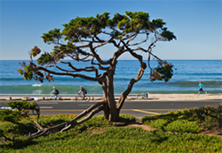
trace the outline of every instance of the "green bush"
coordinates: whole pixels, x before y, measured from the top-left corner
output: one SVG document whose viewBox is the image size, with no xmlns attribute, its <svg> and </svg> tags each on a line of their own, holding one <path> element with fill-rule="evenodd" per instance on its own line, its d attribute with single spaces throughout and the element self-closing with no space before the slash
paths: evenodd
<svg viewBox="0 0 222 153">
<path fill-rule="evenodd" d="M 29 101 L 24 100 L 22 101 L 11 101 L 8 103 L 8 107 L 9 105 L 12 109 L 16 109 L 15 108 L 19 110 L 20 111 L 23 109 L 34 109 L 36 107 L 36 103 L 35 102 L 31 103 L 27 102 Z"/>
<path fill-rule="evenodd" d="M 21 113 L 18 111 L 16 111 L 7 109 L 5 110 L 0 110 L 0 121 L 7 121 L 15 123 L 19 121 L 21 117 Z"/>
<path fill-rule="evenodd" d="M 203 130 L 218 129 L 219 129 L 221 125 L 222 115 L 221 117 L 222 110 L 222 106 L 204 106 L 206 107 L 196 108 L 186 109 L 182 110 L 159 115 L 149 116 L 144 116 L 142 119 L 143 123 L 150 125 L 155 128 L 169 131 L 182 132 L 188 132 L 197 133 Z"/>
</svg>

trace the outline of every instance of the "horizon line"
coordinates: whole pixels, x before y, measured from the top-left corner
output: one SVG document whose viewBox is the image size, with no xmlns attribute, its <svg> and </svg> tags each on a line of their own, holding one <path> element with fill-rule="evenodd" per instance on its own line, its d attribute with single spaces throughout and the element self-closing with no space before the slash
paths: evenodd
<svg viewBox="0 0 222 153">
<path fill-rule="evenodd" d="M 222 60 L 222 59 L 161 59 L 164 60 Z M 15 60 L 13 61 L 20 60 L 25 60 L 26 61 L 31 59 L 0 59 L 0 61 L 8 61 L 6 60 L 10 61 L 8 60 Z M 121 60 L 130 60 L 133 61 L 131 60 L 137 61 L 137 59 L 118 59 Z M 66 61 L 70 61 L 73 59 L 70 59 Z M 156 60 L 158 59 L 153 59 L 150 61 Z M 110 60 L 108 59 L 103 59 L 106 60 Z M 65 61 L 67 60 L 63 60 L 61 61 Z M 148 59 L 143 59 L 146 60 Z M 36 61 L 35 59 L 34 61 Z M 73 61 L 75 61 L 74 59 Z"/>
</svg>

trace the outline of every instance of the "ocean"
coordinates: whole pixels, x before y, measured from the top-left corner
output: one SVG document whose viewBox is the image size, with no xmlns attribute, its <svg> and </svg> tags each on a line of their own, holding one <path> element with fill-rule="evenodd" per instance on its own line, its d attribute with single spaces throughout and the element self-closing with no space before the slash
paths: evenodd
<svg viewBox="0 0 222 153">
<path fill-rule="evenodd" d="M 135 84 L 130 94 L 143 93 L 158 93 L 162 94 L 177 93 L 185 94 L 183 93 L 197 93 L 199 89 L 199 81 L 202 81 L 204 85 L 204 90 L 210 93 L 222 93 L 222 60 L 167 60 L 174 65 L 174 74 L 172 78 L 166 83 L 163 81 L 156 81 L 152 82 L 149 78 L 150 71 L 148 66 L 141 80 Z M 54 76 L 54 82 L 49 82 L 45 79 L 43 83 L 35 80 L 24 80 L 22 76 L 17 72 L 18 68 L 21 67 L 19 63 L 25 60 L 0 60 L 0 94 L 48 94 L 52 91 L 52 87 L 55 86 L 60 92 L 60 94 L 76 94 L 79 90 L 79 86 L 83 86 L 87 90 L 88 94 L 102 94 L 102 86 L 98 82 L 90 81 L 79 78 L 74 78 L 66 76 Z M 116 72 L 114 78 L 114 82 L 115 94 L 121 94 L 127 87 L 130 80 L 131 79 L 136 77 L 140 65 L 138 61 L 134 60 L 120 60 L 117 65 Z M 70 61 L 77 67 L 85 66 L 89 64 L 88 62 L 84 64 L 74 61 Z M 154 61 L 150 61 L 152 66 L 156 66 L 158 62 Z M 83 74 L 93 75 L 93 73 L 85 73 Z"/>
</svg>

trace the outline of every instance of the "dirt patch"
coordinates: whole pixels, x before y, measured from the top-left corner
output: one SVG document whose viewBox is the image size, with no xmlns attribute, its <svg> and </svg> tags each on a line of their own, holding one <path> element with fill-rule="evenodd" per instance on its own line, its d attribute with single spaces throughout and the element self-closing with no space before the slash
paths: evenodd
<svg viewBox="0 0 222 153">
<path fill-rule="evenodd" d="M 205 134 L 209 135 L 218 136 L 222 137 L 222 129 L 218 129 L 220 130 L 213 130 L 203 131 L 199 133 L 201 134 Z"/>
<path fill-rule="evenodd" d="M 99 134 L 107 130 L 109 128 L 99 128 L 101 129 L 93 130 L 90 134 L 90 135 L 95 134 Z"/>
<path fill-rule="evenodd" d="M 154 130 L 158 130 L 148 125 L 142 124 L 138 123 L 140 124 L 136 123 L 133 123 L 131 124 L 126 125 L 126 127 L 139 127 L 145 130 L 149 131 Z"/>
<path fill-rule="evenodd" d="M 154 130 L 158 131 L 159 130 L 148 125 L 144 124 L 141 122 L 134 121 L 132 122 L 113 122 L 113 125 L 114 123 L 116 127 L 139 127 L 145 130 L 149 131 Z"/>
</svg>

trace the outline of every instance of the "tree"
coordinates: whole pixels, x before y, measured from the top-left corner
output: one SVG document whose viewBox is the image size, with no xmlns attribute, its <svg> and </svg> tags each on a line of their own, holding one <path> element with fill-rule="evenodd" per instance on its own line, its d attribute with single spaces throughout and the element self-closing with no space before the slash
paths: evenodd
<svg viewBox="0 0 222 153">
<path fill-rule="evenodd" d="M 89 114 L 83 121 L 87 120 L 92 117 L 92 115 L 100 111 L 104 111 L 104 117 L 110 121 L 118 121 L 119 114 L 125 100 L 132 89 L 134 84 L 141 79 L 147 66 L 143 59 L 141 52 L 148 54 L 148 65 L 151 71 L 150 76 L 151 82 L 157 79 L 168 81 L 172 76 L 172 69 L 173 65 L 161 60 L 160 58 L 153 54 L 152 50 L 158 41 L 170 41 L 177 38 L 163 25 L 167 24 L 161 19 L 155 19 L 151 21 L 148 13 L 140 12 L 132 12 L 126 11 L 124 16 L 118 13 L 112 18 L 109 17 L 109 13 L 106 12 L 95 17 L 77 17 L 71 20 L 68 24 L 63 24 L 64 28 L 62 31 L 59 29 L 55 29 L 43 34 L 42 38 L 45 44 L 46 43 L 54 45 L 54 48 L 52 52 L 45 52 L 41 54 L 41 50 L 36 46 L 30 51 L 30 61 L 28 65 L 24 62 L 21 64 L 23 68 L 19 68 L 19 74 L 24 75 L 24 79 L 35 79 L 42 82 L 45 77 L 49 81 L 53 80 L 53 75 L 66 75 L 74 78 L 78 77 L 97 82 L 102 85 L 103 92 L 104 94 L 103 101 L 92 106 L 86 111 L 80 114 L 77 118 L 82 117 L 89 113 Z M 114 98 L 114 85 L 113 87 L 114 76 L 119 57 L 125 53 L 128 53 L 140 62 L 140 66 L 137 77 L 131 79 L 126 90 L 122 92 L 121 96 L 117 103 Z M 113 57 L 108 60 L 103 60 L 97 50 L 105 52 L 102 48 L 107 45 L 112 45 L 114 50 Z M 79 62 L 90 62 L 92 66 L 81 68 L 77 68 L 72 63 L 62 60 L 68 57 Z M 150 63 L 151 57 L 155 58 L 159 63 L 156 68 L 151 68 Z M 37 56 L 38 54 L 37 64 L 33 63 L 33 58 Z M 58 63 L 67 65 L 67 69 L 60 67 Z M 86 75 L 85 72 L 95 72 L 94 75 Z M 57 72 L 50 69 L 51 67 L 57 68 Z M 71 127 L 74 125 L 72 124 L 66 127 Z"/>
</svg>

